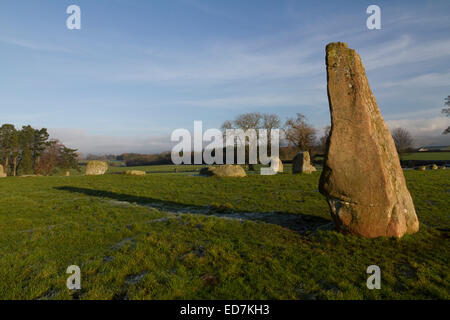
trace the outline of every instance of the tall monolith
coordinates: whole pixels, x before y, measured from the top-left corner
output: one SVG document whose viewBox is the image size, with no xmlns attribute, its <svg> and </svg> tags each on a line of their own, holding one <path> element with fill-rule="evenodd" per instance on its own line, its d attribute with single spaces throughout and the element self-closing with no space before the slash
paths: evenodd
<svg viewBox="0 0 450 320">
<path fill-rule="evenodd" d="M 408 190 L 392 136 L 382 117 L 368 82 L 363 64 L 355 50 L 348 48 L 347 44 L 336 42 L 326 46 L 326 58 L 328 89 L 328 97 L 332 123 L 323 170 L 319 185 L 320 192 L 326 196 L 334 222 L 340 231 L 364 237 L 373 238 L 381 236 L 401 237 L 406 233 L 413 233 L 419 231 L 419 224 L 412 199 Z"/>
</svg>

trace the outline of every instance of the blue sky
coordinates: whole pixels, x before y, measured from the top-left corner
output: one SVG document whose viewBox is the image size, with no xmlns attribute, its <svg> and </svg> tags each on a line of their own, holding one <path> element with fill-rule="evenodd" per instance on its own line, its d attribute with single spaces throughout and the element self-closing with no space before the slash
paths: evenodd
<svg viewBox="0 0 450 320">
<path fill-rule="evenodd" d="M 450 120 L 440 114 L 444 99 L 450 91 L 450 1 L 361 1 L 171 0 L 164 1 L 138 0 L 59 0 L 47 1 L 1 0 L 0 8 L 0 122 L 49 128 L 52 135 L 83 152 L 156 152 L 169 149 L 169 134 L 176 128 L 193 129 L 193 120 L 203 120 L 205 128 L 218 128 L 224 120 L 233 118 L 239 113 L 256 111 L 276 113 L 283 119 L 301 111 L 317 129 L 330 123 L 326 91 L 325 44 L 335 41 L 344 41 L 359 52 L 365 64 L 370 83 L 384 118 L 391 127 L 404 126 L 417 136 L 438 137 Z M 373 3 L 381 7 L 382 30 L 366 29 L 366 8 Z M 66 29 L 66 8 L 72 4 L 80 5 L 82 30 Z M 450 138 L 439 136 L 439 142 Z"/>
</svg>

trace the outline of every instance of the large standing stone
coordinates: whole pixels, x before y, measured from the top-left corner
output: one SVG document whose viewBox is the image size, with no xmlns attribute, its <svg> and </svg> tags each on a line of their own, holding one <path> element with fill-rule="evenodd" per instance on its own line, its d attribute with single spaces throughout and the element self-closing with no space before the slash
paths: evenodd
<svg viewBox="0 0 450 320">
<path fill-rule="evenodd" d="M 382 117 L 367 80 L 364 67 L 358 54 L 344 43 L 331 43 L 326 48 L 326 56 L 328 83 L 328 95 L 332 124 L 324 166 L 319 185 L 320 192 L 327 197 L 332 216 L 338 229 L 343 232 L 371 238 L 382 236 L 400 237 L 407 233 L 418 232 L 419 224 L 412 199 L 406 186 L 405 180 L 393 140 L 389 130 Z"/>
<path fill-rule="evenodd" d="M 4 171 L 4 169 L 2 165 L 0 165 L 0 178 L 3 178 L 7 176 L 7 175 Z"/>
<path fill-rule="evenodd" d="M 303 173 L 310 174 L 315 171 L 317 171 L 315 167 L 311 165 L 309 152 L 305 151 L 306 152 L 301 152 L 296 155 L 293 160 L 292 169 L 292 173 L 294 174 Z"/>
<path fill-rule="evenodd" d="M 86 167 L 86 175 L 103 175 L 108 169 L 108 163 L 104 161 L 92 160 L 93 161 L 89 161 Z"/>
</svg>

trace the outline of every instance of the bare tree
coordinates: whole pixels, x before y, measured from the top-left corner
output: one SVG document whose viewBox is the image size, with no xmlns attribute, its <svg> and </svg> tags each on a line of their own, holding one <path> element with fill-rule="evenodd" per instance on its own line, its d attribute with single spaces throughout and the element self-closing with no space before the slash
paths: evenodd
<svg viewBox="0 0 450 320">
<path fill-rule="evenodd" d="M 450 115 L 450 97 L 449 95 L 446 99 L 445 97 L 445 106 L 447 106 L 447 108 L 443 108 L 442 111 L 443 114 L 447 114 L 446 115 L 448 118 Z M 443 134 L 449 134 L 450 132 L 450 126 L 444 130 Z"/>
<path fill-rule="evenodd" d="M 307 121 L 306 117 L 301 113 L 297 113 L 297 118 L 288 118 L 284 126 L 285 137 L 289 144 L 311 153 L 311 148 L 313 147 L 316 137 L 316 129 L 311 126 Z"/>
<path fill-rule="evenodd" d="M 256 113 L 251 113 L 241 114 L 236 117 L 235 120 L 227 120 L 222 124 L 221 128 L 224 132 L 224 136 L 226 137 L 226 130 L 229 129 L 241 129 L 245 131 L 249 129 L 259 129 L 261 126 L 261 122 L 263 117 L 262 114 L 258 113 L 254 112 Z M 241 141 L 242 144 L 245 141 Z"/>
<path fill-rule="evenodd" d="M 271 138 L 272 130 L 281 128 L 281 122 L 279 117 L 275 114 L 263 114 L 263 129 L 267 129 L 267 141 L 268 153 L 269 157 L 271 154 L 271 150 L 272 142 Z"/>
<path fill-rule="evenodd" d="M 261 123 L 263 116 L 261 113 L 254 112 L 252 113 L 239 114 L 233 122 L 235 128 L 243 129 L 244 131 L 250 129 L 257 129 L 261 127 Z"/>
<path fill-rule="evenodd" d="M 238 115 L 233 121 L 227 120 L 222 124 L 221 128 L 224 132 L 228 129 L 241 129 L 245 131 L 249 129 L 267 129 L 267 135 L 268 149 L 270 153 L 271 147 L 271 134 L 273 129 L 279 129 L 281 122 L 279 118 L 276 114 L 269 114 L 254 112 L 252 113 L 247 113 Z M 240 142 L 245 145 L 246 156 L 248 154 L 249 147 L 247 141 Z M 252 170 L 253 169 L 253 165 L 249 165 L 249 169 Z"/>
<path fill-rule="evenodd" d="M 326 151 L 326 147 L 327 143 L 331 130 L 331 126 L 327 125 L 329 126 L 324 127 L 324 134 L 319 140 L 319 148 L 321 152 L 325 153 Z"/>
<path fill-rule="evenodd" d="M 406 152 L 410 149 L 412 148 L 413 140 L 410 134 L 406 129 L 402 128 L 396 128 L 392 130 L 392 136 L 398 153 L 401 155 Z"/>
</svg>

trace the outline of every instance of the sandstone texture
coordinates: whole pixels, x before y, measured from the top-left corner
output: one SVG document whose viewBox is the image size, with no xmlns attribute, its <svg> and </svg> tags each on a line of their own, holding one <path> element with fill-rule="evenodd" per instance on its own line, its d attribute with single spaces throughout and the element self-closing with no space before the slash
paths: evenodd
<svg viewBox="0 0 450 320">
<path fill-rule="evenodd" d="M 275 156 L 271 158 L 271 167 L 273 162 L 273 167 L 275 168 L 275 172 L 283 173 L 284 169 L 283 164 L 280 158 Z"/>
<path fill-rule="evenodd" d="M 212 176 L 219 177 L 245 177 L 246 175 L 245 170 L 239 165 L 220 165 L 222 166 L 206 167 L 201 169 L 200 171 L 200 175 Z"/>
<path fill-rule="evenodd" d="M 293 160 L 292 167 L 292 173 L 295 174 L 301 173 L 310 174 L 315 171 L 317 171 L 315 167 L 311 165 L 309 152 L 305 151 L 306 152 L 301 152 L 296 155 Z"/>
<path fill-rule="evenodd" d="M 5 172 L 4 173 L 4 169 L 2 165 L 0 165 L 0 178 L 3 178 L 7 176 Z"/>
<path fill-rule="evenodd" d="M 89 161 L 86 167 L 86 175 L 103 175 L 108 169 L 108 163 L 103 161 L 93 160 L 91 161 Z"/>
<path fill-rule="evenodd" d="M 146 174 L 146 172 L 145 171 L 135 170 L 128 170 L 124 173 L 127 175 L 138 176 L 145 176 Z"/>
<path fill-rule="evenodd" d="M 382 236 L 401 237 L 406 233 L 413 233 L 419 231 L 419 224 L 411 196 L 407 188 L 397 152 L 389 129 L 385 123 L 369 86 L 364 67 L 358 54 L 344 43 L 331 43 L 326 48 L 328 95 L 332 124 L 323 171 L 320 179 L 319 190 L 327 199 L 333 219 L 338 229 L 342 232 L 370 238 Z"/>
</svg>

